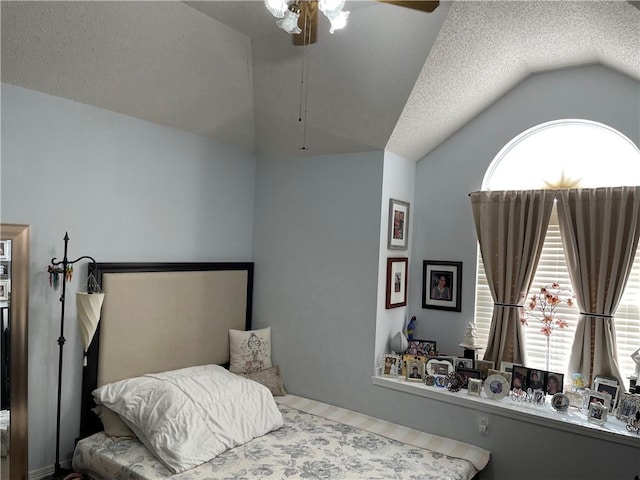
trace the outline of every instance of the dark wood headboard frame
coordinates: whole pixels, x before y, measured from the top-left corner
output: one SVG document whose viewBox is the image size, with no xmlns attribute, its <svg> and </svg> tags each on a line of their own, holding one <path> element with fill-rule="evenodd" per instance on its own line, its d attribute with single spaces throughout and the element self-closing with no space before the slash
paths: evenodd
<svg viewBox="0 0 640 480">
<path fill-rule="evenodd" d="M 253 262 L 214 262 L 212 263 L 95 263 L 95 270 L 91 270 L 93 265 L 89 265 L 89 273 L 92 273 L 101 287 L 104 273 L 167 272 L 214 271 L 246 271 L 247 277 L 246 322 L 245 329 L 250 331 L 252 323 L 253 274 L 254 266 Z M 97 388 L 98 380 L 98 367 L 100 336 L 100 323 L 87 352 L 87 364 L 83 369 L 81 409 L 80 438 L 84 438 L 102 430 L 101 421 L 91 410 L 96 406 L 91 393 Z"/>
</svg>

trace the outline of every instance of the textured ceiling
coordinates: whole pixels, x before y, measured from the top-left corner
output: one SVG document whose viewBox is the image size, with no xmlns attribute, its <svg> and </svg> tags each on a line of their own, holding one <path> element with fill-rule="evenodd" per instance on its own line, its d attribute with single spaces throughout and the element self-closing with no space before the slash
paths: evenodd
<svg viewBox="0 0 640 480">
<path fill-rule="evenodd" d="M 2 81 L 199 134 L 264 155 L 279 156 L 332 154 L 386 149 L 417 161 L 531 72 L 598 61 L 640 80 L 640 11 L 627 2 L 570 1 L 442 2 L 433 14 L 370 1 L 346 3 L 352 12 L 348 28 L 329 36 L 327 19 L 319 18 L 319 42 L 307 48 L 291 46 L 290 37 L 276 27 L 262 1 L 152 2 L 2 2 Z M 307 96 L 300 94 L 303 65 L 308 66 Z M 307 105 L 306 122 L 298 122 L 301 106 Z"/>
</svg>

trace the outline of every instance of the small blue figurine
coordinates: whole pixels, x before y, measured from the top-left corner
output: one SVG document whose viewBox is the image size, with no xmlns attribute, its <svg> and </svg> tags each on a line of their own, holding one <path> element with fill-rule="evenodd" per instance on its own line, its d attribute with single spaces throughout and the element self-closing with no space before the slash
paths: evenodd
<svg viewBox="0 0 640 480">
<path fill-rule="evenodd" d="M 416 317 L 412 316 L 407 326 L 407 337 L 409 341 L 413 340 L 414 338 L 415 329 L 416 325 Z"/>
</svg>

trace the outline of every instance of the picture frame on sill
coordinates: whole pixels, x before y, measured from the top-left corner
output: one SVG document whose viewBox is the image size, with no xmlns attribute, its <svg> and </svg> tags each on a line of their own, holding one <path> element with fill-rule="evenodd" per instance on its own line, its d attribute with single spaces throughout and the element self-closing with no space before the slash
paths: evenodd
<svg viewBox="0 0 640 480">
<path fill-rule="evenodd" d="M 425 365 L 423 362 L 415 361 L 408 361 L 406 368 L 406 375 L 405 380 L 413 382 L 423 382 L 425 374 Z"/>
<path fill-rule="evenodd" d="M 593 390 L 588 389 L 584 392 L 583 403 L 581 411 L 587 415 L 589 414 L 590 405 L 594 403 L 599 403 L 604 406 L 608 406 L 611 401 L 611 397 L 608 393 L 604 392 L 597 392 Z"/>
<path fill-rule="evenodd" d="M 391 198 L 389 201 L 389 214 L 388 237 L 388 249 L 407 250 L 408 246 L 409 223 L 410 203 Z"/>
<path fill-rule="evenodd" d="M 499 370 L 489 369 L 487 372 L 487 378 L 493 375 L 500 375 L 506 379 L 509 386 L 511 386 L 512 382 L 512 372 L 508 372 Z"/>
<path fill-rule="evenodd" d="M 603 425 L 606 421 L 607 417 L 608 407 L 607 406 L 597 402 L 594 402 L 589 405 L 588 416 L 589 421 L 598 425 Z"/>
<path fill-rule="evenodd" d="M 401 359 L 399 355 L 387 354 L 382 355 L 382 376 L 389 377 L 395 377 L 399 376 L 401 371 L 402 367 Z"/>
<path fill-rule="evenodd" d="M 467 369 L 473 369 L 474 367 L 474 359 L 472 358 L 460 357 L 456 357 L 455 360 L 455 365 L 456 371 L 458 368 Z"/>
<path fill-rule="evenodd" d="M 461 307 L 462 266 L 462 262 L 446 261 L 423 260 L 423 276 L 422 307 L 425 308 L 461 312 Z"/>
<path fill-rule="evenodd" d="M 615 416 L 617 419 L 623 422 L 627 422 L 630 417 L 635 417 L 636 413 L 640 411 L 640 395 L 635 395 L 630 393 L 622 392 L 618 403 L 618 407 Z"/>
<path fill-rule="evenodd" d="M 512 379 L 510 383 L 510 389 L 516 391 L 521 390 L 526 391 L 528 387 L 527 378 L 528 380 L 528 369 L 525 367 L 520 365 L 516 366 L 514 364 L 512 371 Z"/>
<path fill-rule="evenodd" d="M 407 302 L 408 265 L 408 257 L 389 257 L 387 260 L 387 273 L 386 296 L 386 309 L 388 309 L 406 306 Z"/>
<path fill-rule="evenodd" d="M 475 365 L 475 369 L 481 372 L 481 378 L 483 379 L 487 378 L 488 374 L 488 371 L 495 368 L 495 362 L 491 361 L 481 360 L 476 360 Z"/>
<path fill-rule="evenodd" d="M 501 362 L 500 363 L 500 371 L 511 373 L 513 372 L 513 367 L 516 366 L 522 366 L 521 364 L 503 361 Z"/>
<path fill-rule="evenodd" d="M 467 387 L 469 395 L 480 396 L 482 389 L 482 385 L 483 383 L 481 379 L 473 378 L 469 378 Z"/>
<path fill-rule="evenodd" d="M 407 365 L 411 362 L 415 362 L 426 363 L 428 357 L 421 355 L 402 354 L 402 359 L 401 376 L 406 377 L 407 373 Z"/>
<path fill-rule="evenodd" d="M 598 378 L 596 378 L 594 382 L 594 390 L 601 393 L 606 392 L 611 396 L 611 401 L 609 405 L 609 411 L 613 412 L 616 406 L 621 388 L 621 386 L 614 380 L 609 380 Z"/>
<path fill-rule="evenodd" d="M 7 301 L 9 298 L 9 288 L 10 281 L 8 280 L 0 280 L 0 301 Z"/>
<path fill-rule="evenodd" d="M 436 344 L 437 346 L 437 342 L 432 340 L 423 340 L 415 339 L 408 341 L 408 347 L 405 353 L 410 354 L 416 355 L 420 355 L 429 356 L 427 355 L 435 356 L 437 351 Z"/>
<path fill-rule="evenodd" d="M 476 369 L 457 368 L 456 372 L 463 378 L 462 388 L 464 389 L 468 388 L 469 380 L 472 379 L 477 379 L 482 381 L 482 372 Z"/>
<path fill-rule="evenodd" d="M 455 371 L 454 364 L 454 359 L 451 357 L 432 357 L 427 359 L 426 366 L 426 370 L 428 374 L 436 376 L 445 376 Z"/>
</svg>

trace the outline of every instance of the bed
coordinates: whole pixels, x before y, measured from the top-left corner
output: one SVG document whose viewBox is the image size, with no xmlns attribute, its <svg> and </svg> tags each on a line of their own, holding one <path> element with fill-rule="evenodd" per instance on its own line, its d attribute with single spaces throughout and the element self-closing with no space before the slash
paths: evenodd
<svg viewBox="0 0 640 480">
<path fill-rule="evenodd" d="M 9 448 L 9 436 L 10 414 L 10 410 L 0 410 L 0 457 L 4 458 L 8 456 Z"/>
<path fill-rule="evenodd" d="M 229 329 L 251 331 L 253 263 L 189 263 L 185 264 L 98 264 L 94 273 L 105 294 L 99 329 L 89 349 L 87 366 L 84 370 L 81 433 L 72 460 L 74 470 L 96 480 L 154 480 L 159 479 L 192 480 L 275 478 L 380 479 L 476 479 L 489 460 L 489 452 L 472 445 L 428 434 L 291 394 L 273 396 L 269 390 L 254 381 L 240 378 L 241 388 L 256 386 L 259 404 L 274 405 L 282 422 L 271 424 L 265 432 L 239 442 L 191 468 L 180 469 L 157 452 L 142 431 L 130 436 L 117 437 L 106 435 L 99 417 L 94 413 L 96 398 L 105 399 L 95 392 L 121 392 L 117 386 L 139 381 L 173 381 L 173 371 L 187 377 L 214 374 L 234 382 L 238 376 L 219 366 L 229 363 Z M 216 398 L 207 410 L 215 410 L 218 404 L 225 408 L 225 400 Z M 141 390 L 136 382 L 131 398 L 137 398 Z M 130 421 L 125 408 L 120 412 L 128 425 Z M 147 390 L 158 392 L 156 383 Z M 180 383 L 179 394 L 184 394 L 185 388 Z M 116 403 L 120 401 L 119 393 L 114 396 Z M 213 423 L 225 423 L 215 417 Z M 196 396 L 188 390 L 188 398 Z"/>
</svg>

